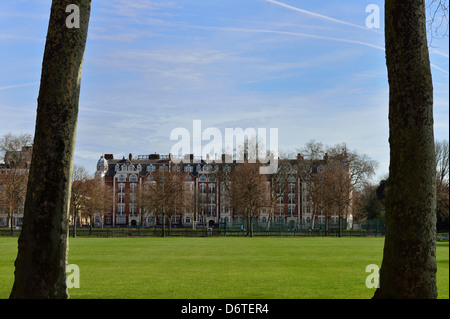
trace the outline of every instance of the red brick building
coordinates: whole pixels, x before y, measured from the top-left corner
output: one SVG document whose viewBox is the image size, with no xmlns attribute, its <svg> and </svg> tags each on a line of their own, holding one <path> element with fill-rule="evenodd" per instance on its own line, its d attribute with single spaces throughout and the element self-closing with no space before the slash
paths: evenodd
<svg viewBox="0 0 450 319">
<path fill-rule="evenodd" d="M 215 227 L 225 224 L 229 227 L 237 227 L 245 223 L 245 219 L 230 207 L 229 200 L 220 178 L 225 173 L 231 174 L 238 164 L 234 161 L 226 164 L 222 155 L 222 161 L 209 163 L 192 155 L 178 165 L 171 160 L 169 155 L 152 154 L 148 155 L 141 155 L 135 158 L 131 155 L 116 160 L 112 154 L 106 154 L 98 160 L 96 175 L 103 178 L 104 182 L 114 191 L 110 211 L 100 214 L 94 218 L 95 226 L 112 227 L 129 227 L 139 226 L 143 227 L 158 226 L 162 224 L 161 216 L 147 214 L 143 212 L 136 197 L 137 191 L 156 170 L 164 170 L 181 171 L 186 173 L 185 187 L 194 193 L 195 205 L 186 211 L 174 213 L 171 221 L 172 227 Z M 323 228 L 325 224 L 325 216 L 319 213 L 313 214 L 311 201 L 306 183 L 302 183 L 301 175 L 298 171 L 298 163 L 300 156 L 296 159 L 278 161 L 283 165 L 287 166 L 282 186 L 275 184 L 273 175 L 266 175 L 268 188 L 277 187 L 281 189 L 276 193 L 280 196 L 273 208 L 264 208 L 260 210 L 255 222 L 259 227 L 274 226 L 293 229 L 300 227 L 305 230 L 312 225 L 312 218 L 315 218 L 315 228 Z M 337 224 L 338 216 L 328 216 L 330 227 Z M 351 214 L 345 218 L 351 222 Z"/>
</svg>

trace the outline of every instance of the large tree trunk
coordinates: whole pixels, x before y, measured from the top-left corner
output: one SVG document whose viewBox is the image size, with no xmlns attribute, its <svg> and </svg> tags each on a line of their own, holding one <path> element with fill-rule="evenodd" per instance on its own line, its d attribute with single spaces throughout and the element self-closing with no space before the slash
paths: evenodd
<svg viewBox="0 0 450 319">
<path fill-rule="evenodd" d="M 90 12 L 91 0 L 53 0 L 43 61 L 32 159 L 29 176 L 29 181 L 24 211 L 23 228 L 18 243 L 18 254 L 15 263 L 15 279 L 10 298 L 68 298 L 66 283 L 66 269 L 68 245 L 68 216 L 75 140 L 82 64 L 85 49 Z M 72 12 L 66 13 L 66 7 L 71 4 L 78 5 L 80 14 L 80 28 L 67 28 L 66 19 Z"/>
<path fill-rule="evenodd" d="M 380 273 L 380 287 L 375 293 L 374 298 L 436 298 L 436 264 L 435 247 L 436 235 L 435 196 L 435 160 L 433 126 L 433 90 L 426 34 L 425 0 L 386 0 L 385 17 L 386 57 L 390 90 L 389 115 L 390 137 L 390 157 L 389 188 L 386 201 L 386 232 L 384 252 Z"/>
</svg>

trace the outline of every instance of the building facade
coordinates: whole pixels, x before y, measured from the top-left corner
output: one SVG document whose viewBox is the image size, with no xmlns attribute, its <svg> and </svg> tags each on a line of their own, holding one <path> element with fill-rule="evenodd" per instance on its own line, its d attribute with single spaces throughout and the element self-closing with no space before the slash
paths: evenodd
<svg viewBox="0 0 450 319">
<path fill-rule="evenodd" d="M 18 151 L 6 151 L 4 155 L 4 163 L 0 164 L 0 227 L 20 228 L 22 226 L 24 205 L 26 192 L 26 185 L 28 177 L 29 168 L 31 163 L 32 150 L 32 146 L 24 146 Z"/>
<path fill-rule="evenodd" d="M 174 212 L 171 221 L 172 227 L 221 227 L 236 228 L 246 223 L 245 218 L 238 212 L 234 212 L 222 177 L 227 174 L 232 174 L 233 170 L 240 164 L 235 161 L 225 161 L 225 154 L 220 161 L 206 161 L 189 154 L 181 163 L 174 163 L 169 155 L 152 154 L 148 155 L 141 155 L 134 159 L 131 153 L 128 158 L 124 157 L 117 159 L 111 154 L 102 155 L 97 164 L 96 173 L 112 191 L 111 207 L 109 211 L 97 214 L 94 219 L 94 227 L 143 227 L 162 226 L 162 216 L 155 214 L 149 214 L 140 207 L 137 193 L 157 170 L 167 170 L 185 173 L 184 187 L 194 195 L 195 204 L 181 212 Z M 352 219 L 351 210 L 347 210 L 345 214 L 332 213 L 324 214 L 320 212 L 313 214 L 313 205 L 307 184 L 299 173 L 299 161 L 302 156 L 298 155 L 297 159 L 278 160 L 280 164 L 286 167 L 283 185 L 275 184 L 273 175 L 266 175 L 266 183 L 268 188 L 280 187 L 276 202 L 271 208 L 261 208 L 253 225 L 262 228 L 276 227 L 288 229 L 331 228 L 338 227 L 341 217 L 344 221 L 345 227 L 351 227 Z M 319 160 L 317 167 L 321 165 Z"/>
</svg>

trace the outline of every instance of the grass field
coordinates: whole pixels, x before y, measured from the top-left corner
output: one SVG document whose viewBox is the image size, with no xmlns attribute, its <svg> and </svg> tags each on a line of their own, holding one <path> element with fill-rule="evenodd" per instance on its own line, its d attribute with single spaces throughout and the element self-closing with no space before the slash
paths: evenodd
<svg viewBox="0 0 450 319">
<path fill-rule="evenodd" d="M 324 298 L 328 299 L 371 298 L 375 290 L 366 288 L 365 281 L 368 275 L 365 271 L 367 264 L 381 264 L 384 238 L 114 238 L 78 238 L 70 238 L 69 264 L 78 264 L 80 271 L 80 288 L 69 289 L 71 298 L 129 298 L 170 299 L 174 298 L 187 299 L 293 299 Z M 13 264 L 17 251 L 17 238 L 0 238 L 0 298 L 7 298 L 13 283 Z M 439 298 L 449 298 L 449 242 L 440 242 L 437 247 L 438 271 L 437 275 Z"/>
</svg>

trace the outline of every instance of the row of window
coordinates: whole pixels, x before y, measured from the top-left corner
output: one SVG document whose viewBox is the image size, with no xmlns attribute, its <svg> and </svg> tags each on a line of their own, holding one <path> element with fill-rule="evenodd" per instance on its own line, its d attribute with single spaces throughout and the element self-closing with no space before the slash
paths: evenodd
<svg viewBox="0 0 450 319">
<path fill-rule="evenodd" d="M 142 165 L 138 164 L 137 166 L 132 165 L 123 165 L 115 164 L 115 171 L 142 171 Z M 206 172 L 216 171 L 220 170 L 218 164 L 213 167 L 209 165 L 203 165 L 198 164 L 196 167 L 196 171 L 199 172 L 201 171 Z M 146 166 L 146 172 L 155 172 L 157 166 L 152 164 Z M 194 166 L 188 165 L 184 166 L 184 172 L 193 172 Z M 181 169 L 180 166 L 176 164 L 170 167 L 172 171 L 180 172 Z M 231 167 L 226 164 L 223 168 L 223 172 L 231 172 Z M 161 170 L 167 170 L 169 166 L 163 164 L 157 167 Z"/>
<path fill-rule="evenodd" d="M 123 214 L 116 217 L 116 221 L 118 224 L 122 224 L 126 223 L 126 218 Z M 286 222 L 284 216 L 277 216 L 274 221 L 278 224 L 283 224 Z M 172 224 L 179 224 L 181 219 L 181 215 L 174 215 L 172 218 Z M 319 225 L 325 225 L 325 216 L 319 216 L 317 221 Z M 156 220 L 155 217 L 147 217 L 147 223 L 151 225 L 155 224 Z M 337 225 L 339 221 L 338 216 L 332 216 L 331 221 L 332 225 Z M 243 224 L 244 218 L 238 217 L 234 219 L 234 224 Z M 186 216 L 184 219 L 184 224 L 191 224 L 192 221 L 190 217 Z M 265 216 L 260 219 L 261 224 L 266 224 L 268 220 Z M 311 224 L 311 217 L 306 217 L 303 221 L 307 224 Z M 111 225 L 111 216 L 106 216 L 106 223 Z M 100 216 L 95 216 L 95 222 L 100 224 Z M 228 224 L 230 223 L 230 218 L 225 216 L 224 222 Z M 203 216 L 199 216 L 198 221 L 199 223 L 203 223 Z"/>
<path fill-rule="evenodd" d="M 209 216 L 215 216 L 216 210 L 216 206 L 212 200 L 209 205 L 204 205 L 200 206 L 200 211 L 202 215 L 206 214 Z M 118 214 L 120 215 L 125 214 L 125 203 L 123 194 L 119 194 L 118 209 Z M 288 212 L 287 217 L 296 217 L 296 205 L 288 205 Z M 131 216 L 137 214 L 136 208 L 136 204 L 130 204 L 129 207 Z M 279 216 L 284 216 L 284 207 L 278 207 L 277 212 Z M 223 213 L 227 214 L 231 213 L 231 209 L 228 207 L 222 209 Z M 310 213 L 310 208 L 308 205 L 305 209 L 306 213 Z M 131 203 L 135 203 L 135 197 L 134 200 L 131 200 Z"/>
<path fill-rule="evenodd" d="M 294 200 L 295 188 L 295 184 L 291 182 L 288 186 L 288 191 L 289 197 L 288 202 L 293 204 Z M 211 183 L 207 185 L 202 183 L 200 185 L 200 193 L 206 193 L 206 188 L 209 187 L 209 193 L 215 193 L 215 184 L 211 184 Z M 129 182 L 137 182 L 138 178 L 136 174 L 132 174 L 129 178 Z M 126 175 L 120 174 L 118 177 L 118 182 L 126 182 Z M 201 182 L 213 182 L 216 180 L 211 180 L 211 178 L 207 179 L 205 176 L 201 176 L 200 181 Z M 119 193 L 124 192 L 125 184 L 121 183 L 119 185 Z M 133 192 L 136 190 L 137 184 L 130 184 L 130 191 Z M 194 186 L 191 182 L 189 185 L 190 190 L 193 190 Z M 282 203 L 284 198 L 280 197 L 278 202 Z M 282 194 L 283 190 L 279 190 L 278 194 Z M 308 197 L 307 201 L 310 201 L 310 197 Z"/>
<path fill-rule="evenodd" d="M 117 174 L 117 180 L 120 182 L 125 182 L 127 180 L 127 176 L 123 174 L 119 174 L 118 176 Z M 131 174 L 129 178 L 129 181 L 132 182 L 137 182 L 138 180 L 138 176 L 135 174 Z"/>
<path fill-rule="evenodd" d="M 123 183 L 119 183 L 118 186 L 118 192 L 120 193 L 124 193 L 125 191 L 125 184 Z M 137 188 L 137 184 L 130 184 L 130 192 L 132 193 L 136 192 Z"/>
<path fill-rule="evenodd" d="M 118 204 L 117 207 L 117 213 L 120 217 L 121 216 L 125 215 L 125 204 Z M 129 214 L 133 216 L 136 216 L 137 214 L 137 210 L 136 205 L 132 204 L 130 204 L 129 207 Z"/>
</svg>

